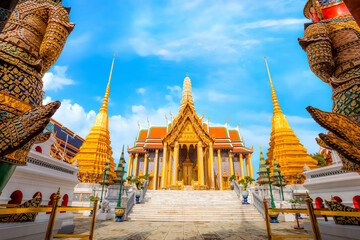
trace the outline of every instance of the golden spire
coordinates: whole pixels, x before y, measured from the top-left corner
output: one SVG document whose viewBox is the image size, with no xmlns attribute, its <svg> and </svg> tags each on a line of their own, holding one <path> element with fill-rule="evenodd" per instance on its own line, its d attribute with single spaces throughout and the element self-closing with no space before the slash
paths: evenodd
<svg viewBox="0 0 360 240">
<path fill-rule="evenodd" d="M 286 117 L 281 110 L 276 96 L 271 77 L 267 62 L 265 57 L 266 65 L 270 81 L 272 96 L 273 108 L 272 127 L 272 131 L 270 137 L 270 147 L 267 152 L 267 160 L 270 166 L 270 170 L 273 175 L 274 162 L 277 161 L 280 165 L 280 169 L 283 176 L 287 176 L 290 181 L 290 184 L 297 184 L 296 179 L 294 178 L 297 174 L 301 174 L 303 170 L 303 165 L 305 164 L 309 165 L 312 169 L 317 167 L 317 162 L 307 153 L 307 149 L 302 145 L 294 132 L 290 127 Z M 275 159 L 275 152 L 277 157 L 275 161 Z"/>
<path fill-rule="evenodd" d="M 278 112 L 282 112 L 281 111 L 277 97 L 275 91 L 272 81 L 268 65 L 265 54 L 264 57 L 266 65 L 269 78 L 270 82 L 271 90 L 273 105 L 273 109 L 274 113 Z"/>
<path fill-rule="evenodd" d="M 79 174 L 90 174 L 90 175 L 95 183 L 98 179 L 100 175 L 101 177 L 105 168 L 105 164 L 109 165 L 111 175 L 115 176 L 115 171 L 114 173 L 115 165 L 114 160 L 111 156 L 112 152 L 109 130 L 109 120 L 107 110 L 109 98 L 110 84 L 114 63 L 115 56 L 114 54 L 109 80 L 103 102 L 102 106 L 99 112 L 96 117 L 95 122 L 76 156 L 72 159 L 72 163 L 73 162 L 77 161 L 79 165 Z"/>
<path fill-rule="evenodd" d="M 184 80 L 183 87 L 183 91 L 181 103 L 181 107 L 185 106 L 187 104 L 185 103 L 190 103 L 193 107 L 194 103 L 192 95 L 192 90 L 191 81 L 189 77 L 188 78 L 188 73 L 187 71 L 187 75 Z"/>
<path fill-rule="evenodd" d="M 110 84 L 112 76 L 113 69 L 115 57 L 115 53 L 114 55 L 111 68 L 109 79 L 105 94 L 103 101 L 102 107 L 101 107 L 100 111 L 105 111 L 107 112 L 108 105 L 109 99 Z"/>
</svg>

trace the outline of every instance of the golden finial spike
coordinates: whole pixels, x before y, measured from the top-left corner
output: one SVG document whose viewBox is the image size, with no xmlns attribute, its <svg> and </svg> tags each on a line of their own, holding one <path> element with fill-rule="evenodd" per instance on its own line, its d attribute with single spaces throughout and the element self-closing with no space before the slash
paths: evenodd
<svg viewBox="0 0 360 240">
<path fill-rule="evenodd" d="M 112 76 L 113 69 L 115 57 L 115 53 L 114 55 L 111 68 L 108 84 L 106 90 L 105 97 L 104 95 L 103 103 L 101 109 L 103 111 L 107 111 L 109 99 L 110 84 Z"/>
<path fill-rule="evenodd" d="M 229 117 L 226 123 L 228 126 L 229 122 Z"/>
<path fill-rule="evenodd" d="M 262 152 L 262 148 L 260 144 L 260 152 Z"/>
<path fill-rule="evenodd" d="M 148 117 L 147 116 L 148 127 L 150 128 L 151 125 Z"/>
<path fill-rule="evenodd" d="M 209 122 L 211 116 L 210 113 L 207 121 Z"/>
<path fill-rule="evenodd" d="M 141 127 L 141 126 L 139 121 L 137 123 L 140 131 Z"/>
<path fill-rule="evenodd" d="M 239 121 L 238 128 L 240 128 L 241 122 L 242 121 Z"/>
<path fill-rule="evenodd" d="M 277 97 L 275 91 L 272 81 L 268 65 L 265 54 L 264 57 L 266 65 L 269 78 L 270 82 L 271 90 L 273 105 L 273 109 L 274 113 L 277 112 L 281 112 L 281 111 Z"/>
<path fill-rule="evenodd" d="M 187 73 L 185 80 L 184 78 L 183 87 L 183 91 L 181 103 L 181 107 L 183 107 L 188 103 L 193 106 L 194 104 L 193 98 L 192 95 L 192 90 L 191 81 L 189 77 L 188 76 L 188 70 Z"/>
</svg>

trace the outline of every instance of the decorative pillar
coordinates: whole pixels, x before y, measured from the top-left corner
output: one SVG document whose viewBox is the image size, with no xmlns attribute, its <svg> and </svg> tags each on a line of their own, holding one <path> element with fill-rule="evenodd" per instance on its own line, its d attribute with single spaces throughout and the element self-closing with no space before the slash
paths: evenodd
<svg viewBox="0 0 360 240">
<path fill-rule="evenodd" d="M 209 170 L 210 172 L 209 177 L 210 175 L 210 186 L 213 191 L 215 188 L 215 184 L 214 169 L 214 165 L 213 148 L 213 144 L 211 143 L 209 143 L 209 151 L 210 159 L 209 157 L 210 166 Z"/>
<path fill-rule="evenodd" d="M 172 174 L 174 166 L 174 149 L 170 147 L 169 152 L 169 165 L 167 175 L 168 173 L 167 178 L 167 186 L 171 186 Z"/>
<path fill-rule="evenodd" d="M 137 152 L 135 155 L 135 159 L 134 172 L 134 176 L 137 177 L 137 172 L 138 162 L 138 158 L 139 154 Z"/>
<path fill-rule="evenodd" d="M 129 162 L 127 171 L 127 175 L 125 176 L 129 177 L 127 176 L 132 176 L 133 168 L 132 170 L 133 162 L 133 155 L 131 152 L 129 155 Z"/>
<path fill-rule="evenodd" d="M 157 148 L 155 152 L 155 157 L 154 162 L 155 160 L 154 166 L 155 170 L 154 168 L 154 183 L 153 190 L 156 190 L 157 189 L 158 179 L 158 155 L 159 151 Z"/>
<path fill-rule="evenodd" d="M 147 169 L 148 171 L 147 167 L 148 163 L 148 155 L 149 154 L 145 153 L 144 157 L 144 161 L 143 172 L 145 176 L 147 173 Z"/>
<path fill-rule="evenodd" d="M 233 162 L 232 155 L 229 151 L 228 157 L 229 167 L 230 175 L 229 177 L 233 176 L 234 174 Z"/>
<path fill-rule="evenodd" d="M 251 172 L 249 162 L 249 154 L 246 154 L 246 168 L 247 174 L 246 175 L 251 177 Z"/>
<path fill-rule="evenodd" d="M 166 169 L 168 164 L 167 163 L 168 158 L 167 157 L 167 143 L 164 143 L 163 151 L 163 155 L 162 172 L 162 176 L 161 189 L 165 189 L 166 187 L 166 171 L 167 173 Z"/>
<path fill-rule="evenodd" d="M 223 186 L 222 171 L 221 153 L 221 151 L 219 148 L 217 152 L 218 156 L 218 178 L 219 186 L 219 190 L 223 190 Z"/>
<path fill-rule="evenodd" d="M 239 156 L 240 163 L 241 177 L 243 180 L 245 177 L 245 171 L 244 167 L 243 154 L 240 153 Z"/>
<path fill-rule="evenodd" d="M 198 155 L 197 153 L 198 157 L 198 164 L 199 162 L 198 168 L 199 166 L 198 173 L 199 177 L 198 178 L 200 186 L 204 186 L 204 173 L 203 156 L 202 143 L 200 140 L 198 143 Z"/>
<path fill-rule="evenodd" d="M 171 170 L 173 170 L 172 175 L 172 184 L 173 186 L 177 186 L 178 184 L 177 185 L 178 177 L 178 167 L 179 151 L 179 146 L 178 142 L 175 142 L 174 153 L 173 169 Z"/>
<path fill-rule="evenodd" d="M 252 162 L 251 154 L 249 152 L 248 157 L 249 172 L 252 179 L 253 177 L 254 179 L 254 176 Z"/>
</svg>

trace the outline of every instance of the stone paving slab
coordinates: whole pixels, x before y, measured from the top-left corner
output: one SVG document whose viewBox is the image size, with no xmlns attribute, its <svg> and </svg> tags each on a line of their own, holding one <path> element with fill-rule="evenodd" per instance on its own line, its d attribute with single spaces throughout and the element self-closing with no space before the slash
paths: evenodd
<svg viewBox="0 0 360 240">
<path fill-rule="evenodd" d="M 174 222 L 150 222 L 128 221 L 118 223 L 112 220 L 106 221 L 96 221 L 95 232 L 94 239 L 99 240 L 260 240 L 267 239 L 265 222 Z M 294 230 L 295 223 L 284 222 L 279 224 L 271 224 L 272 234 L 307 234 L 304 230 Z M 75 234 L 87 234 L 90 227 L 91 218 L 76 215 L 75 220 Z"/>
</svg>

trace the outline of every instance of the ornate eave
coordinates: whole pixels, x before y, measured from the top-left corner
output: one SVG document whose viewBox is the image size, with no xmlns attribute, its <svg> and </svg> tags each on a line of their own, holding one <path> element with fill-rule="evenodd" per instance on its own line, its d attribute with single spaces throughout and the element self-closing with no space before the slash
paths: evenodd
<svg viewBox="0 0 360 240">
<path fill-rule="evenodd" d="M 167 133 L 162 139 L 162 144 L 166 143 L 171 146 L 173 146 L 177 140 L 185 140 L 186 143 L 182 143 L 185 144 L 196 143 L 197 141 L 201 141 L 204 147 L 208 145 L 215 142 L 215 138 L 211 136 L 208 132 L 204 130 L 202 122 L 195 111 L 195 108 L 189 102 L 180 108 L 178 116 L 174 120 L 172 126 Z M 192 128 L 189 133 L 185 133 L 188 135 L 186 136 L 183 135 L 185 128 L 190 122 Z"/>
</svg>

